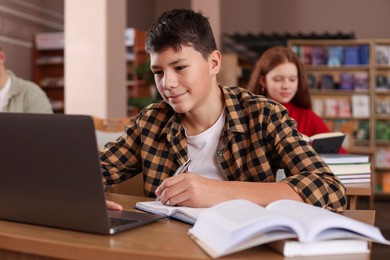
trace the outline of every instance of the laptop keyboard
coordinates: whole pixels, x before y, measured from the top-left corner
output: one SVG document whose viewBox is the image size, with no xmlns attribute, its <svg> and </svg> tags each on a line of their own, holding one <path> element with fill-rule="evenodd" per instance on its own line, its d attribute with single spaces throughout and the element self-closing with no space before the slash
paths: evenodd
<svg viewBox="0 0 390 260">
<path fill-rule="evenodd" d="M 114 218 L 110 218 L 110 225 L 111 227 L 115 227 L 124 225 L 140 221 L 136 219 L 128 219 Z"/>
</svg>

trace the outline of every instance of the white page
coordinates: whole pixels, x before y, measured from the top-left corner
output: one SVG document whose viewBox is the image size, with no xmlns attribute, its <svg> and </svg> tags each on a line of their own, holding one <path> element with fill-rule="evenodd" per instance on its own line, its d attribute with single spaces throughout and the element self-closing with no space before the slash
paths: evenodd
<svg viewBox="0 0 390 260">
<path fill-rule="evenodd" d="M 306 236 L 301 238 L 300 241 L 305 242 L 309 242 L 318 240 L 342 238 L 354 238 L 359 237 L 362 239 L 366 237 L 378 242 L 386 244 L 390 244 L 390 242 L 385 239 L 378 228 L 367 224 L 324 209 L 307 204 L 289 200 L 279 200 L 268 205 L 266 209 L 291 217 L 302 225 L 307 232 Z M 357 234 L 347 232 L 346 229 L 354 230 Z"/>
<path fill-rule="evenodd" d="M 244 241 L 250 241 L 255 237 L 273 230 L 276 230 L 291 234 L 302 233 L 303 229 L 292 219 L 281 215 L 279 217 L 274 213 L 254 203 L 244 200 L 234 200 L 225 202 L 211 208 L 201 213 L 194 227 L 190 232 L 210 247 L 220 252 L 223 252 L 238 245 Z M 270 242 L 273 239 L 267 238 Z"/>
</svg>

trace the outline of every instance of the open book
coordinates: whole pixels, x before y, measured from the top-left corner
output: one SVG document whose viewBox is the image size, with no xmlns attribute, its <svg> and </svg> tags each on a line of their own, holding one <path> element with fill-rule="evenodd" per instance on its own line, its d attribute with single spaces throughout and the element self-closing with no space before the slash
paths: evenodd
<svg viewBox="0 0 390 260">
<path fill-rule="evenodd" d="M 341 147 L 345 137 L 345 134 L 340 132 L 331 132 L 327 133 L 322 133 L 314 135 L 310 137 L 306 136 L 307 135 L 302 135 L 304 140 L 310 143 L 314 149 L 317 153 L 338 153 Z"/>
<path fill-rule="evenodd" d="M 301 242 L 301 244 L 309 247 L 318 241 L 331 241 L 335 239 L 372 241 L 390 245 L 390 241 L 385 239 L 378 228 L 309 204 L 288 200 L 281 200 L 271 203 L 265 208 L 246 200 L 232 200 L 217 205 L 203 211 L 199 216 L 195 224 L 188 232 L 189 236 L 207 253 L 212 257 L 216 258 L 259 245 L 279 240 L 290 239 Z M 346 253 L 367 251 L 367 244 L 357 242 L 358 247 Z M 334 254 L 342 253 L 342 243 L 337 247 L 330 247 L 327 253 Z M 363 250 L 359 247 L 363 245 Z"/>
<path fill-rule="evenodd" d="M 162 204 L 161 201 L 147 201 L 143 202 L 137 202 L 134 208 L 141 210 L 151 213 L 157 214 L 176 219 L 193 225 L 200 213 L 204 211 L 207 208 L 195 208 L 180 206 L 171 206 Z"/>
</svg>

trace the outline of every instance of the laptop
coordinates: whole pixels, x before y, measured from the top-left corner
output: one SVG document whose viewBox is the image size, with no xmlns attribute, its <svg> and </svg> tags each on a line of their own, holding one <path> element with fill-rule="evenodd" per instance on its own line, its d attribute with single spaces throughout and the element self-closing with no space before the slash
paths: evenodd
<svg viewBox="0 0 390 260">
<path fill-rule="evenodd" d="M 0 219 L 5 220 L 53 227 L 99 234 L 111 234 L 145 225 L 164 217 L 148 213 L 107 210 L 105 204 L 105 199 L 100 168 L 94 125 L 91 117 L 79 115 L 42 114 L 0 113 L 0 142 L 1 146 L 0 159 L 1 174 L 0 189 Z"/>
</svg>

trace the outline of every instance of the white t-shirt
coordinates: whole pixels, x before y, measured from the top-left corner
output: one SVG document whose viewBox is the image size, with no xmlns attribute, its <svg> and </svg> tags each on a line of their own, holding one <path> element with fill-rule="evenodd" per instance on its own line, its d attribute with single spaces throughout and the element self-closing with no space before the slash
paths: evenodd
<svg viewBox="0 0 390 260">
<path fill-rule="evenodd" d="M 188 154 L 192 161 L 189 167 L 188 171 L 210 179 L 225 180 L 222 176 L 221 171 L 219 165 L 217 161 L 217 148 L 218 144 L 225 122 L 225 108 L 222 113 L 218 119 L 215 124 L 205 131 L 197 135 L 193 136 L 187 136 L 187 140 Z"/>
<path fill-rule="evenodd" d="M 4 86 L 0 91 L 0 111 L 3 111 L 4 107 L 7 105 L 8 99 L 8 93 L 10 89 L 11 85 L 11 77 L 9 77 Z"/>
</svg>

